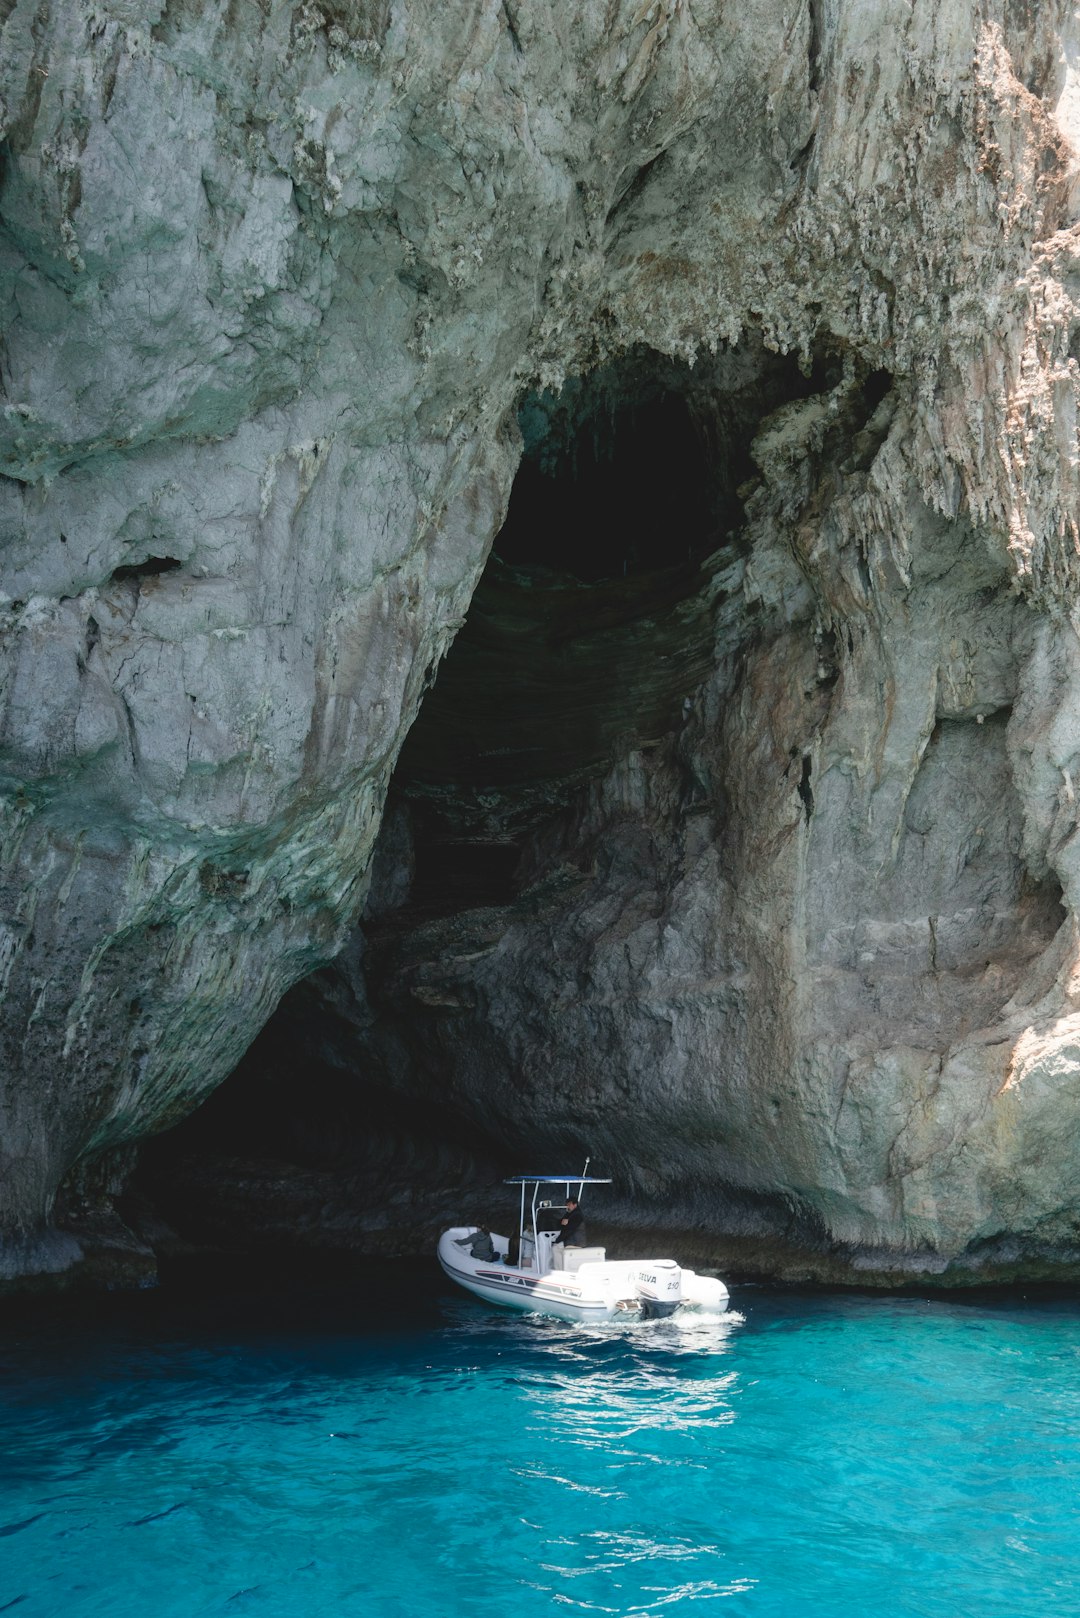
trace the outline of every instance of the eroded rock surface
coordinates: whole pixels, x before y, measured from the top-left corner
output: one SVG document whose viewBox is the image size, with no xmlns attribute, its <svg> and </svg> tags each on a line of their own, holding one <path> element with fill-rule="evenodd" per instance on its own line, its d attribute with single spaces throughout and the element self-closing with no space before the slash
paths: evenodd
<svg viewBox="0 0 1080 1618">
<path fill-rule="evenodd" d="M 912 4 L 467 3 L 14 0 L 3 22 L 3 653 L 4 898 L 0 1206 L 4 1274 L 67 1265 L 75 1248 L 49 1228 L 60 1183 L 189 1111 L 233 1067 L 288 985 L 338 953 L 359 915 L 388 782 L 423 693 L 465 615 L 510 494 L 529 389 L 549 443 L 589 425 L 569 388 L 565 423 L 542 390 L 616 366 L 624 405 L 647 371 L 682 398 L 707 466 L 701 533 L 672 522 L 670 563 L 648 546 L 613 587 L 607 559 L 574 585 L 542 579 L 567 639 L 516 664 L 544 692 L 561 665 L 563 708 L 535 707 L 541 753 L 494 776 L 421 756 L 403 786 L 418 846 L 513 847 L 507 903 L 477 919 L 465 899 L 418 927 L 416 889 L 392 878 L 358 1058 L 407 1096 L 483 1120 L 502 1146 L 593 1144 L 634 1191 L 669 1200 L 679 1172 L 694 1216 L 720 1230 L 740 1195 L 794 1208 L 800 1230 L 889 1261 L 939 1264 L 988 1244 L 1069 1253 L 1079 1207 L 1075 787 L 1080 778 L 1077 469 L 1080 45 L 1073 8 Z M 503 711 L 477 717 L 480 752 L 507 726 L 514 658 L 501 665 Z M 530 614 L 488 607 L 495 665 Z M 503 588 L 537 597 L 537 554 L 504 565 Z M 608 653 L 620 669 L 621 703 L 596 697 Z"/>
</svg>

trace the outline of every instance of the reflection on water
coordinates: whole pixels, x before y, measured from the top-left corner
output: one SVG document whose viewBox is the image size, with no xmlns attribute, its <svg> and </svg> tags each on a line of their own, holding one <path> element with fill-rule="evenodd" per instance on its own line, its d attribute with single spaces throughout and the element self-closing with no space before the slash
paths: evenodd
<svg viewBox="0 0 1080 1618">
<path fill-rule="evenodd" d="M 372 1313 L 354 1297 L 272 1300 L 272 1306 L 131 1304 L 77 1330 L 43 1327 L 0 1335 L 0 1604 L 27 1618 L 199 1618 L 200 1614 L 402 1618 L 532 1618 L 549 1613 L 688 1614 L 713 1601 L 753 1618 L 967 1618 L 1015 1618 L 1017 1612 L 1075 1618 L 1080 1461 L 1080 1312 L 1073 1303 L 981 1306 L 742 1290 L 739 1313 L 584 1326 L 508 1314 L 426 1287 Z"/>
<path fill-rule="evenodd" d="M 602 1448 L 609 1457 L 637 1458 L 636 1439 L 650 1431 L 682 1431 L 728 1423 L 735 1418 L 731 1396 L 737 1385 L 737 1371 L 721 1369 L 717 1362 L 741 1316 L 734 1315 L 721 1322 L 677 1319 L 643 1323 L 621 1342 L 620 1362 L 616 1366 L 582 1369 L 582 1342 L 573 1338 L 544 1346 L 561 1365 L 545 1384 L 534 1383 L 530 1400 L 536 1419 L 557 1425 L 565 1442 L 586 1448 Z M 689 1354 L 703 1361 L 694 1375 L 676 1375 L 674 1362 Z"/>
<path fill-rule="evenodd" d="M 714 1431 L 733 1422 L 738 1373 L 728 1357 L 733 1336 L 746 1321 L 736 1310 L 721 1316 L 686 1313 L 662 1320 L 573 1324 L 524 1316 L 480 1320 L 468 1305 L 455 1324 L 461 1333 L 498 1331 L 523 1369 L 516 1379 L 522 1395 L 520 1443 L 530 1455 L 556 1454 L 572 1462 L 563 1470 L 529 1459 L 514 1469 L 524 1488 L 559 1503 L 554 1517 L 520 1518 L 534 1536 L 535 1565 L 524 1584 L 557 1607 L 612 1613 L 643 1613 L 749 1592 L 755 1581 L 746 1575 L 716 1577 L 726 1554 L 713 1535 L 661 1532 L 644 1524 L 613 1528 L 586 1525 L 580 1519 L 586 1506 L 612 1501 L 648 1515 L 651 1496 L 658 1499 L 657 1468 L 665 1469 L 664 1495 L 671 1490 L 674 1471 L 688 1467 L 708 1473 L 707 1456 L 671 1444 L 672 1437 Z M 633 1598 L 619 1605 L 619 1593 L 630 1589 Z"/>
</svg>

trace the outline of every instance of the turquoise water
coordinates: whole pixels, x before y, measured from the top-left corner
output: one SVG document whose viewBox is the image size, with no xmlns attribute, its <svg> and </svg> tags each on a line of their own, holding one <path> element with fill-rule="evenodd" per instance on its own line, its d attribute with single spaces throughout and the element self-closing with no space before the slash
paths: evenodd
<svg viewBox="0 0 1080 1618">
<path fill-rule="evenodd" d="M 204 1614 L 337 1618 L 533 1618 L 566 1613 L 698 1615 L 711 1609 L 738 1618 L 861 1618 L 881 1614 L 942 1618 L 1080 1614 L 1080 1304 L 1019 1300 L 993 1305 L 737 1290 L 737 1317 L 586 1328 L 496 1313 L 447 1291 L 424 1269 L 411 1300 L 377 1271 L 340 1290 L 238 1298 L 165 1296 L 113 1301 L 92 1319 L 63 1316 L 0 1331 L 0 1609 L 25 1618 L 197 1618 Z"/>
</svg>

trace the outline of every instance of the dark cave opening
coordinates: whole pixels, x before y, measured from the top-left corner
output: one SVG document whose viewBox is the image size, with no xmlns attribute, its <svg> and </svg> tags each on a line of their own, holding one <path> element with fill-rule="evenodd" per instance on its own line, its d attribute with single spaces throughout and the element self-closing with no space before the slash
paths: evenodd
<svg viewBox="0 0 1080 1618">
<path fill-rule="evenodd" d="M 560 392 L 530 392 L 516 411 L 523 451 L 503 528 L 494 542 L 493 557 L 512 568 L 557 573 L 586 585 L 686 567 L 721 547 L 743 523 L 743 496 L 756 477 L 750 445 L 764 418 L 781 404 L 830 389 L 843 374 L 837 359 L 823 356 L 804 372 L 793 360 L 749 343 L 691 365 L 639 348 L 583 377 L 568 379 Z M 880 392 L 869 402 L 869 414 L 880 400 Z"/>
<path fill-rule="evenodd" d="M 517 893 L 517 874 L 522 850 L 520 842 L 456 836 L 437 816 L 424 817 L 422 810 L 413 822 L 417 830 L 414 874 L 410 892 L 410 905 L 413 910 L 427 914 L 448 914 L 478 907 L 496 906 L 512 902 Z"/>
<path fill-rule="evenodd" d="M 908 793 L 891 876 L 836 834 L 838 777 L 818 739 L 845 693 L 854 651 L 844 618 L 818 632 L 797 583 L 781 612 L 743 589 L 751 511 L 755 569 L 770 553 L 761 536 L 783 475 L 758 490 L 753 437 L 766 480 L 792 416 L 776 410 L 831 380 L 827 367 L 806 378 L 789 360 L 747 352 L 692 371 L 646 355 L 520 405 L 524 454 L 509 511 L 464 626 L 429 690 L 394 772 L 364 919 L 340 958 L 291 990 L 235 1072 L 191 1119 L 146 1148 L 133 1190 L 187 1242 L 242 1254 L 427 1254 L 447 1224 L 500 1218 L 503 1178 L 538 1158 L 561 1168 L 594 1153 L 593 1172 L 611 1173 L 626 1198 L 614 1218 L 630 1226 L 660 1208 L 708 1232 L 805 1249 L 831 1241 L 819 1210 L 795 1208 L 786 1191 L 740 1189 L 743 1166 L 782 1137 L 801 1102 L 786 1046 L 772 1059 L 774 961 L 742 948 L 760 920 L 782 946 L 788 930 L 769 918 L 773 850 L 795 848 L 816 881 L 808 907 L 827 917 L 836 888 L 847 906 L 805 969 L 835 1038 L 905 1045 L 911 1028 L 964 1036 L 989 1026 L 1011 984 L 1054 938 L 1064 915 L 1055 879 L 1031 880 L 1019 860 L 1021 813 L 1011 794 L 1006 710 L 941 717 Z M 891 377 L 880 371 L 851 382 L 829 402 L 816 399 L 802 420 L 830 420 L 827 454 L 804 471 L 811 497 L 866 474 L 889 430 Z M 750 1093 L 746 1117 L 736 1125 L 740 1088 Z"/>
<path fill-rule="evenodd" d="M 137 581 L 157 577 L 181 569 L 184 564 L 176 558 L 149 556 L 142 563 L 116 567 L 110 577 L 110 582 Z"/>
<path fill-rule="evenodd" d="M 805 373 L 794 360 L 750 343 L 688 365 L 640 348 L 555 392 L 530 392 L 517 408 L 523 452 L 505 520 L 463 626 L 441 667 L 401 753 L 393 793 L 410 807 L 416 831 L 416 903 L 446 913 L 466 907 L 470 885 L 477 905 L 513 898 L 515 852 L 535 827 L 565 807 L 574 793 L 634 747 L 651 747 L 678 729 L 687 704 L 713 665 L 718 611 L 739 599 L 744 504 L 758 484 L 751 445 L 764 420 L 781 405 L 837 385 L 843 370 L 836 358 L 822 358 Z"/>
<path fill-rule="evenodd" d="M 430 1252 L 436 1233 L 468 1210 L 478 1217 L 507 1203 L 502 1181 L 515 1167 L 499 1143 L 465 1121 L 455 1106 L 425 1098 L 421 1109 L 376 1062 L 357 1061 L 356 1032 L 334 1000 L 341 980 L 327 971 L 295 985 L 230 1077 L 179 1125 L 141 1145 L 138 1167 L 121 1203 L 121 1212 L 135 1227 L 151 1230 L 161 1258 L 190 1258 L 192 1250 L 257 1259 L 260 1254 L 284 1262 L 307 1255 L 406 1256 Z"/>
<path fill-rule="evenodd" d="M 525 451 L 515 481 L 504 526 L 495 542 L 495 556 L 511 566 L 542 567 L 589 584 L 675 566 L 714 546 L 718 532 L 737 523 L 739 506 L 732 490 L 710 500 L 704 450 L 682 395 L 666 392 L 642 404 L 632 401 L 612 405 L 610 418 L 590 422 L 592 430 L 566 444 L 553 445 L 544 431 L 549 419 L 537 401 L 527 401 L 518 416 L 526 432 Z M 740 458 L 741 483 L 752 468 Z"/>
<path fill-rule="evenodd" d="M 284 1224 L 314 1240 L 320 1227 L 377 1234 L 389 1217 L 411 1227 L 521 1166 L 494 1129 L 486 1135 L 455 1095 L 416 1107 L 410 1073 L 387 1067 L 366 1039 L 388 957 L 419 928 L 449 928 L 464 953 L 491 948 L 513 906 L 527 904 L 538 880 L 537 845 L 591 786 L 632 750 L 665 747 L 682 727 L 696 692 L 715 666 L 718 614 L 725 614 L 736 637 L 753 631 L 741 592 L 743 508 L 758 482 L 750 446 L 763 421 L 782 405 L 836 385 L 841 367 L 823 360 L 806 376 L 795 361 L 749 344 L 688 366 L 643 350 L 551 393 L 530 393 L 518 407 L 523 453 L 509 508 L 463 627 L 438 672 L 398 759 L 379 843 L 364 935 L 345 971 L 335 965 L 294 988 L 236 1072 L 189 1120 L 145 1154 L 171 1213 L 194 1191 L 204 1238 L 258 1219 L 263 1237 L 284 1239 Z M 560 832 L 560 882 L 588 881 L 589 850 L 574 852 Z M 418 1009 L 444 1004 L 443 992 L 417 982 Z M 410 1213 L 403 1200 L 410 1184 L 419 1190 Z M 253 1215 L 254 1197 L 270 1206 Z"/>
</svg>

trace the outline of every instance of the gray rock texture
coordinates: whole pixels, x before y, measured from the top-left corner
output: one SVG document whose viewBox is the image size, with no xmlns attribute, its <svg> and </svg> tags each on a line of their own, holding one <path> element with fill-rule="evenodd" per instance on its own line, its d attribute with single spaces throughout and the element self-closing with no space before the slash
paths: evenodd
<svg viewBox="0 0 1080 1618">
<path fill-rule="evenodd" d="M 515 476 L 520 399 L 637 354 L 691 370 L 686 406 L 717 471 L 744 426 L 753 471 L 738 489 L 743 515 L 665 608 L 662 701 L 642 679 L 570 756 L 490 782 L 443 777 L 443 797 L 474 838 L 518 837 L 516 899 L 479 955 L 400 919 L 397 956 L 380 944 L 379 1000 L 359 1044 L 398 1090 L 484 1117 L 503 1143 L 595 1141 L 636 1192 L 669 1196 L 678 1173 L 718 1230 L 734 1194 L 777 1199 L 850 1251 L 940 1266 L 987 1243 L 1070 1252 L 1080 1207 L 1076 787 L 1080 779 L 1077 468 L 1080 301 L 1080 33 L 1072 7 L 915 0 L 760 0 L 735 8 L 701 0 L 301 0 L 7 0 L 0 47 L 3 547 L 0 1275 L 69 1266 L 77 1245 L 51 1227 L 58 1188 L 187 1112 L 230 1071 L 289 985 L 336 955 L 360 915 L 388 780 L 425 688 L 465 616 Z M 642 670 L 659 613 L 622 610 L 623 654 Z M 434 979 L 418 999 L 409 949 Z M 389 1027 L 405 993 L 412 1027 Z"/>
</svg>

